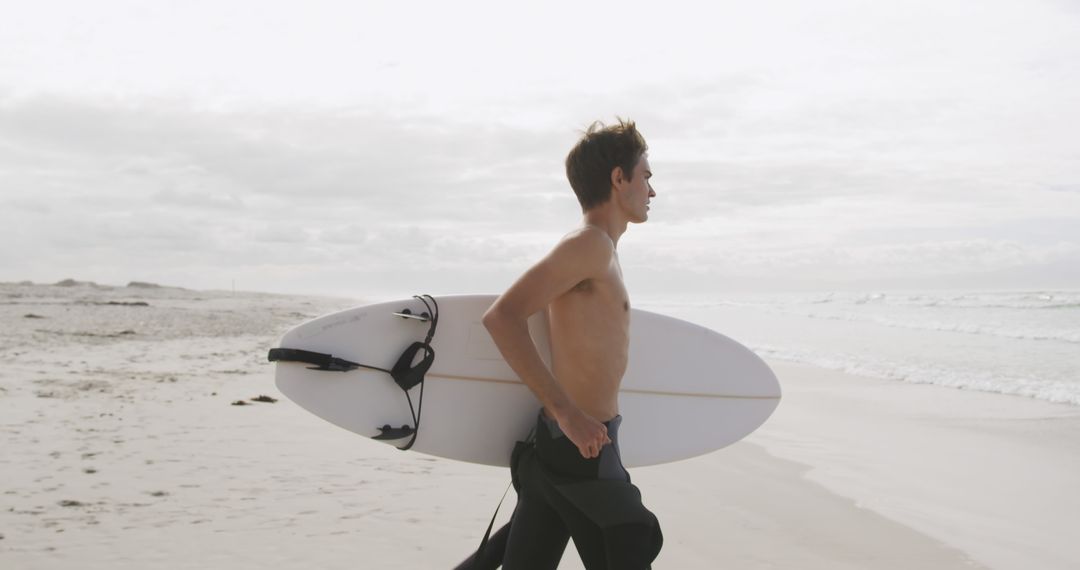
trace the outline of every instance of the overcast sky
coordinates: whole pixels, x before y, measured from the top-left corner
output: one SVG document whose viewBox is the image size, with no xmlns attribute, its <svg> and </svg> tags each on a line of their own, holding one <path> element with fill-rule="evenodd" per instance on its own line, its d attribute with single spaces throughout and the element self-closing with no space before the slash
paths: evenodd
<svg viewBox="0 0 1080 570">
<path fill-rule="evenodd" d="M 656 190 L 648 224 L 631 226 L 618 247 L 631 292 L 933 288 L 1080 288 L 1080 4 L 1066 0 L 764 1 L 693 3 L 298 1 L 162 2 L 0 1 L 0 280 L 50 282 L 69 277 L 114 285 L 137 280 L 192 287 L 345 295 L 349 297 L 401 293 L 499 292 L 581 220 L 561 163 L 582 129 L 595 119 L 633 118 L 648 140 Z"/>
</svg>

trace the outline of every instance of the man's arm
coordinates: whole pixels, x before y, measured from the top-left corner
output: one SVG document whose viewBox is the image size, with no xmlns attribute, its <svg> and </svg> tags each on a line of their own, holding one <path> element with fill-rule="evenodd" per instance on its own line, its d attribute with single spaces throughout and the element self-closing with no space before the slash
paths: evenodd
<svg viewBox="0 0 1080 570">
<path fill-rule="evenodd" d="M 610 441 L 603 423 L 585 414 L 569 397 L 542 360 L 529 334 L 527 321 L 530 316 L 544 309 L 553 300 L 583 280 L 601 276 L 608 269 L 614 251 L 610 238 L 599 229 L 587 227 L 568 235 L 546 256 L 519 278 L 485 313 L 483 322 L 506 361 L 559 424 L 561 429 L 587 459 L 598 456 L 601 447 Z"/>
</svg>

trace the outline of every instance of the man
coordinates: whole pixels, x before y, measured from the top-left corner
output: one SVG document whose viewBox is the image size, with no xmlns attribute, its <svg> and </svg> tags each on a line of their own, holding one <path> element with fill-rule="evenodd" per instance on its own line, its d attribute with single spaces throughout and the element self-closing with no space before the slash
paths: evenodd
<svg viewBox="0 0 1080 570">
<path fill-rule="evenodd" d="M 505 570 L 556 568 L 571 535 L 586 568 L 646 569 L 659 551 L 662 538 L 655 517 L 645 509 L 619 458 L 617 431 L 619 426 L 618 389 L 628 361 L 630 308 L 617 253 L 618 242 L 630 223 L 646 222 L 653 192 L 646 143 L 633 122 L 620 120 L 612 127 L 594 122 L 566 158 L 567 176 L 583 210 L 583 224 L 563 237 L 548 255 L 523 274 L 488 310 L 482 320 L 506 361 L 542 403 L 533 442 L 515 453 L 512 469 L 519 499 L 510 523 L 489 544 L 488 552 L 478 552 L 473 568 L 483 567 L 481 560 L 500 558 Z M 544 310 L 549 323 L 552 369 L 546 367 L 528 333 L 527 318 Z"/>
</svg>

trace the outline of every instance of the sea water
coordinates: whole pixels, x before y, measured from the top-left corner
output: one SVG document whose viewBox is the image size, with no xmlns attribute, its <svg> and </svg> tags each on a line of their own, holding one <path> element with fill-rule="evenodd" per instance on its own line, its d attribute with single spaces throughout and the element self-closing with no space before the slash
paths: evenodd
<svg viewBox="0 0 1080 570">
<path fill-rule="evenodd" d="M 1035 398 L 1052 402 L 1080 405 L 1080 291 L 1012 291 L 828 292 L 820 293 L 669 296 L 635 297 L 635 307 L 667 314 L 712 328 L 745 344 L 763 357 L 799 362 L 847 372 L 905 382 L 922 383 Z"/>
</svg>

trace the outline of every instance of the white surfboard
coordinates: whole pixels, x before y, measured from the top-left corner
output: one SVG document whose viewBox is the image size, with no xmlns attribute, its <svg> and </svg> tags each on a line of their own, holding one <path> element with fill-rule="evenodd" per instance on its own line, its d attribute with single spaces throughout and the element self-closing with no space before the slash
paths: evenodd
<svg viewBox="0 0 1080 570">
<path fill-rule="evenodd" d="M 626 468 L 677 461 L 714 451 L 744 438 L 767 420 L 779 403 L 781 392 L 777 377 L 757 355 L 733 340 L 699 325 L 647 311 L 632 309 L 628 367 L 619 392 L 621 453 Z M 525 438 L 534 424 L 540 404 L 503 359 L 480 319 L 497 297 L 490 295 L 438 296 L 439 322 L 431 346 L 436 356 L 425 380 L 420 428 L 412 450 L 446 458 L 507 467 L 514 442 Z M 346 372 L 318 370 L 302 362 L 277 362 L 276 385 L 284 395 L 312 413 L 340 427 L 368 437 L 380 435 L 379 426 L 412 425 L 412 416 L 403 390 L 384 372 L 361 368 Z M 319 317 L 296 326 L 283 336 L 278 346 L 322 353 L 354 362 L 391 369 L 407 346 L 426 337 L 430 322 L 394 315 L 408 309 L 414 316 L 426 311 L 421 301 L 410 299 L 363 306 Z M 551 366 L 546 318 L 540 312 L 529 320 L 531 335 L 542 357 Z M 419 401 L 420 385 L 408 391 L 415 406 Z M 402 446 L 407 438 L 382 442 Z"/>
</svg>

